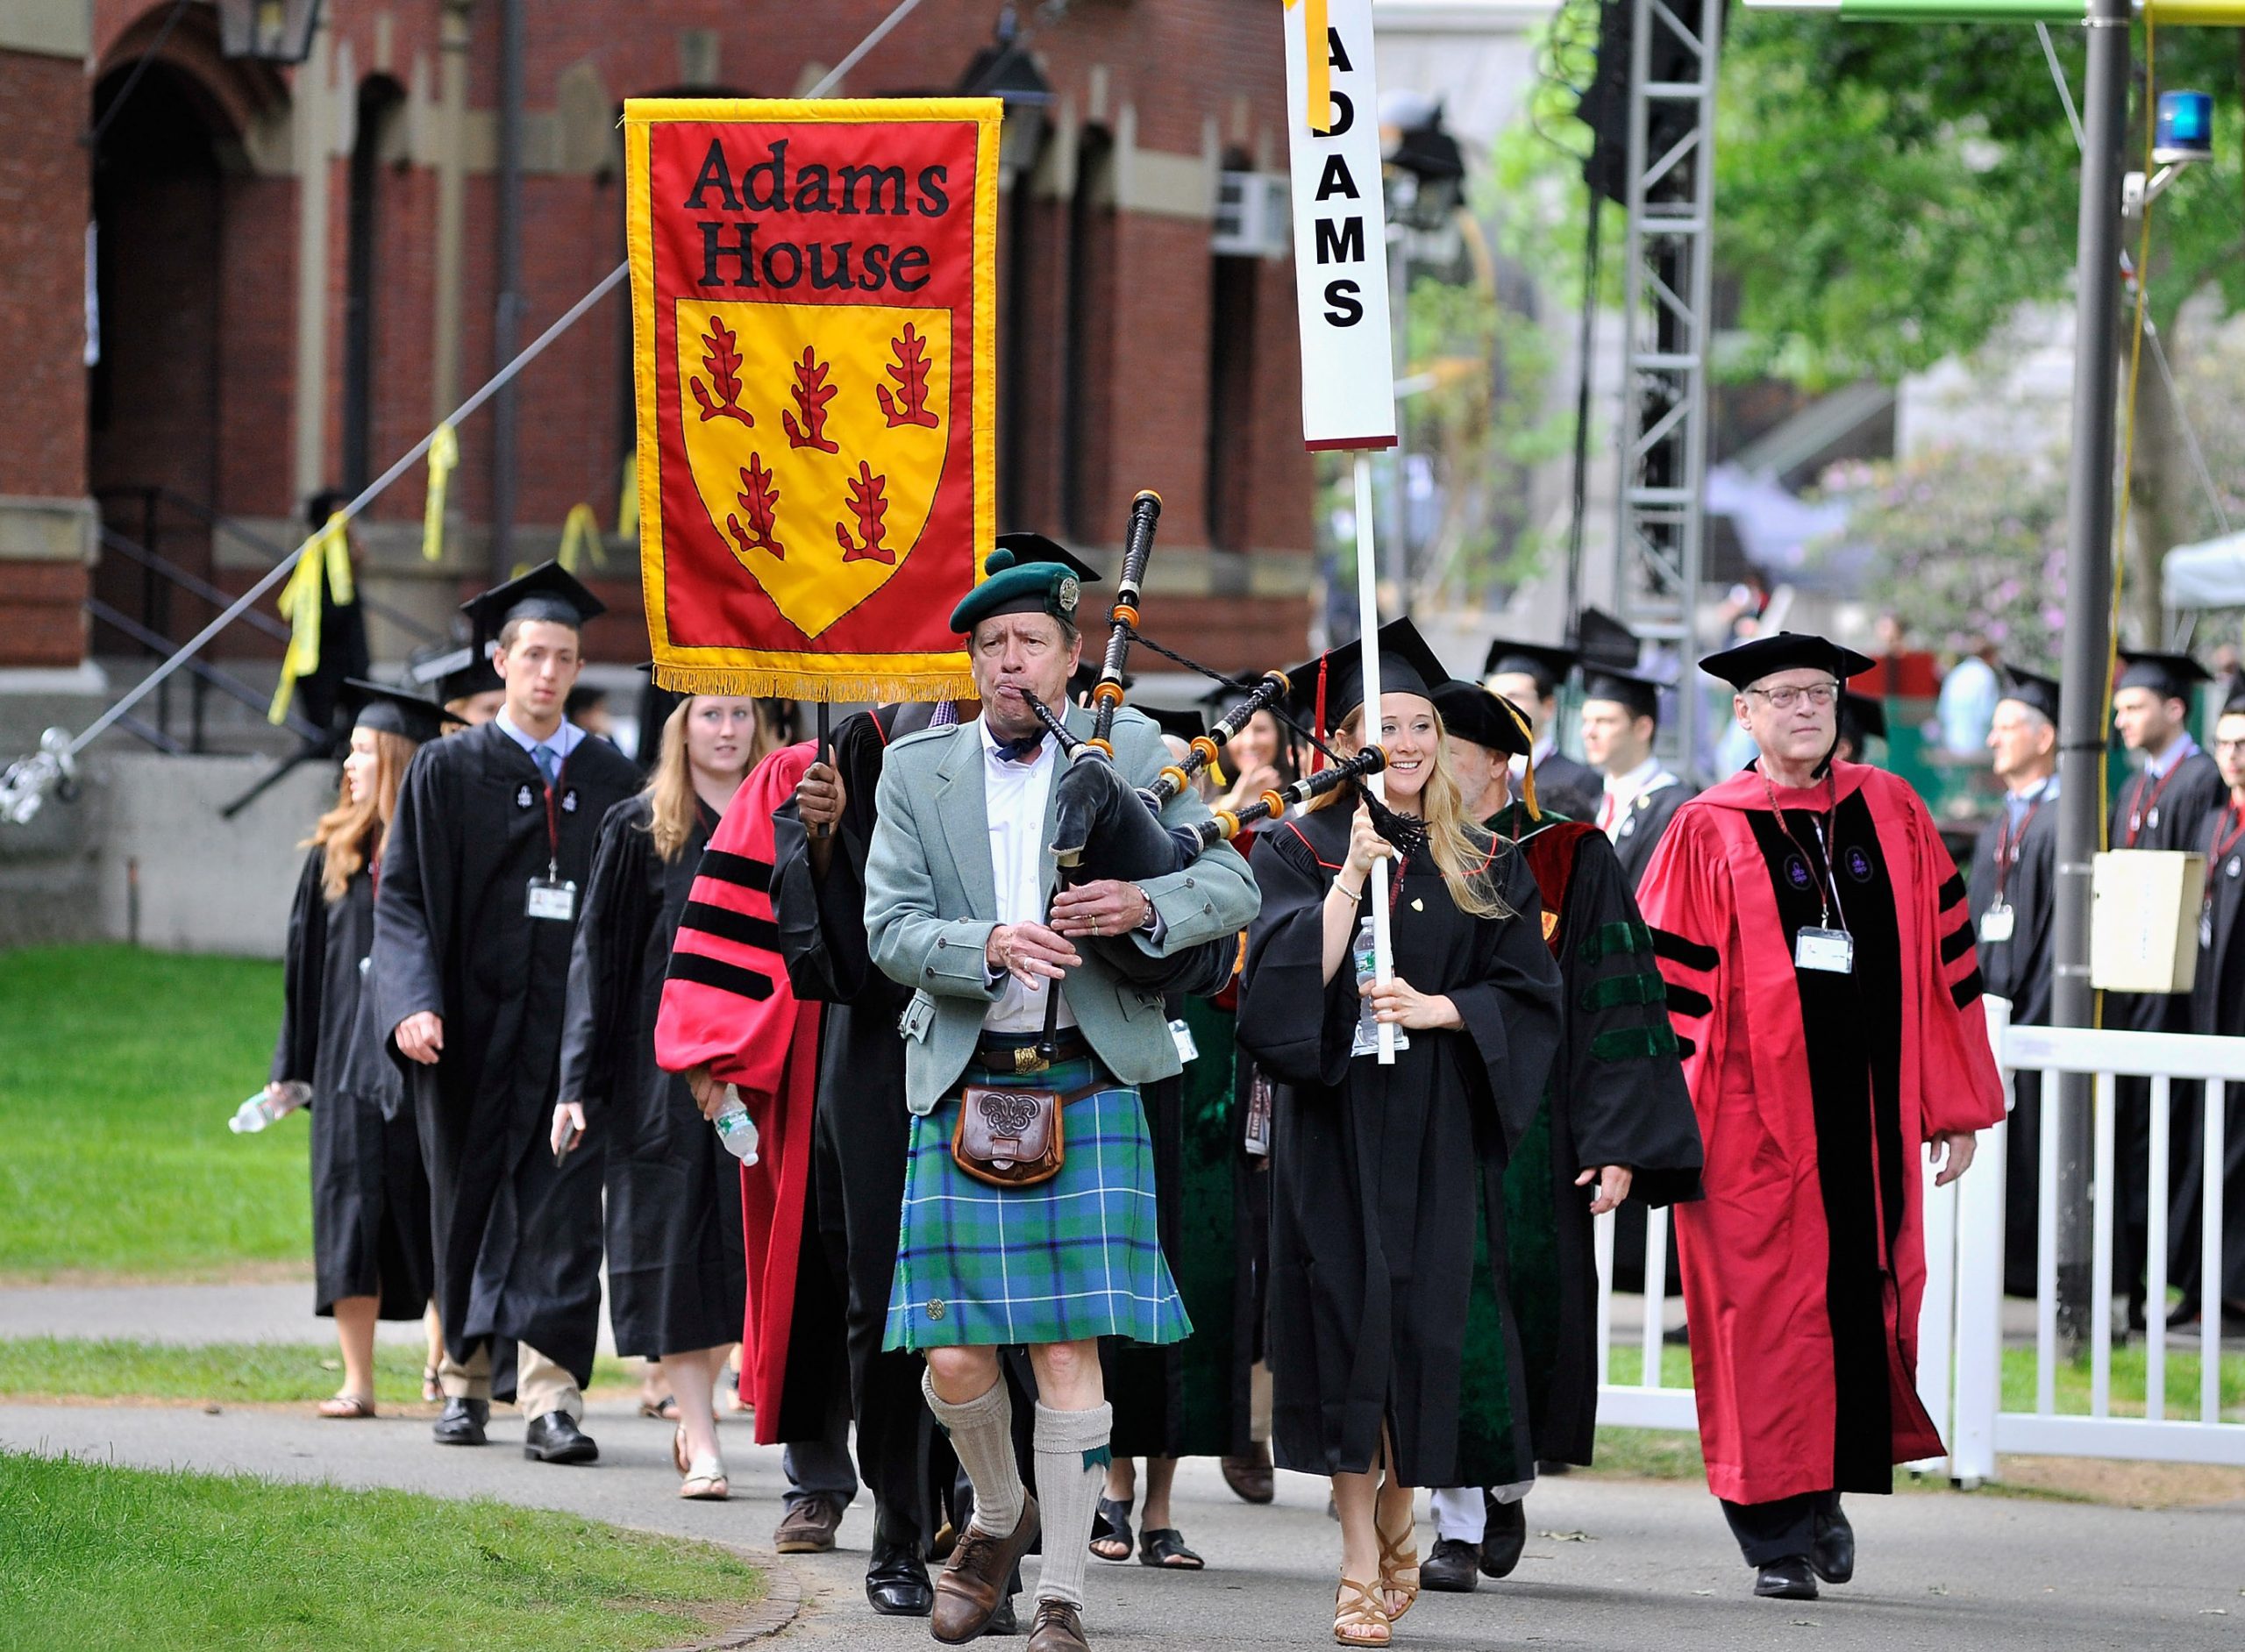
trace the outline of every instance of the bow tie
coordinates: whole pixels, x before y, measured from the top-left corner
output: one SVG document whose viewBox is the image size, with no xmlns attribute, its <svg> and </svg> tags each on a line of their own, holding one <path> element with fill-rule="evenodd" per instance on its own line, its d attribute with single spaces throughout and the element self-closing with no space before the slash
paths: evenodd
<svg viewBox="0 0 2245 1652">
<path fill-rule="evenodd" d="M 1015 740 L 994 739 L 995 751 L 1001 760 L 1012 763 L 1021 763 L 1031 760 L 1045 737 L 1044 732 L 1040 730 Z"/>
</svg>

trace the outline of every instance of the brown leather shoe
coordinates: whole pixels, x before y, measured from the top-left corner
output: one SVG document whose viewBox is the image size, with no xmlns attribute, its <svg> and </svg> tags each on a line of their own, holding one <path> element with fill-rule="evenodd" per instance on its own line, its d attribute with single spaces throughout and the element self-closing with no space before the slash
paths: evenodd
<svg viewBox="0 0 2245 1652">
<path fill-rule="evenodd" d="M 1221 1471 L 1225 1483 L 1240 1499 L 1252 1505 L 1268 1505 L 1274 1500 L 1275 1491 L 1273 1466 L 1267 1444 L 1257 1443 L 1251 1454 L 1245 1456 L 1226 1456 L 1221 1460 Z"/>
<path fill-rule="evenodd" d="M 834 1548 L 844 1507 L 834 1499 L 819 1493 L 804 1497 L 789 1508 L 773 1532 L 773 1547 L 780 1555 L 830 1552 Z"/>
<path fill-rule="evenodd" d="M 1056 1599 L 1039 1599 L 1026 1652 L 1088 1652 L 1088 1644 L 1083 1633 L 1080 1610 L 1073 1606 Z"/>
<path fill-rule="evenodd" d="M 1036 1499 L 1025 1496 L 1022 1514 L 1012 1535 L 1001 1538 L 989 1535 L 971 1520 L 959 1538 L 949 1561 L 936 1581 L 930 1631 L 935 1640 L 946 1644 L 960 1644 L 983 1633 L 1003 1595 L 1014 1568 L 1037 1537 L 1042 1527 Z"/>
</svg>

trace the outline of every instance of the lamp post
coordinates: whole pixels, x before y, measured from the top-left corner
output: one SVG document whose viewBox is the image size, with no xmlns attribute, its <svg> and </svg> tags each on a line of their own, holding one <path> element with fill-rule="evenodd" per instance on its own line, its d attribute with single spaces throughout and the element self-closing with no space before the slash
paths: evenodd
<svg viewBox="0 0 2245 1652">
<path fill-rule="evenodd" d="M 1390 310 L 1396 374 L 1400 387 L 1409 367 L 1410 271 L 1414 256 L 1431 239 L 1453 232 L 1465 174 L 1463 153 L 1455 139 L 1443 129 L 1442 104 L 1413 91 L 1390 91 L 1382 97 L 1381 133 L 1388 245 Z M 1397 610 L 1408 612 L 1410 603 L 1408 421 L 1399 411 L 1386 535 Z"/>
</svg>

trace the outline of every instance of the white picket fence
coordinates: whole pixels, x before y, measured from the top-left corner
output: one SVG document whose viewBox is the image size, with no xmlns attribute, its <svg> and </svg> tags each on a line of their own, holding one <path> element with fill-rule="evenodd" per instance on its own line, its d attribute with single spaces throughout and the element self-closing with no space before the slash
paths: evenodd
<svg viewBox="0 0 2245 1652">
<path fill-rule="evenodd" d="M 1911 1466 L 1974 1485 L 1993 1475 L 1998 1453 L 2245 1464 L 2245 1422 L 2222 1419 L 2218 1314 L 2204 1314 L 2197 1334 L 2201 1372 L 2195 1415 L 2168 1415 L 2166 1337 L 2147 1339 L 2144 1415 L 2113 1415 L 2111 1398 L 2114 1338 L 2114 1228 L 2117 1200 L 2115 1078 L 2137 1075 L 2150 1080 L 2147 1300 L 2163 1304 L 2168 1283 L 2171 1090 L 2177 1080 L 2203 1083 L 2200 1275 L 2210 1303 L 2220 1299 L 2227 1086 L 2245 1083 L 2245 1040 L 2191 1036 L 2008 1026 L 2002 1000 L 1991 1000 L 1991 1034 L 2008 1092 L 2013 1070 L 2043 1074 L 2037 1208 L 2036 1390 L 2032 1411 L 2005 1411 L 2002 1403 L 2003 1295 L 2007 1125 L 1982 1134 L 1971 1170 L 1946 1190 L 1927 1186 L 1924 1215 L 1928 1280 L 1920 1323 L 1918 1390 L 1951 1450 L 1949 1458 Z M 2057 1406 L 2056 1182 L 2062 1074 L 2092 1077 L 2093 1234 L 2089 1413 L 2062 1414 Z M 1612 1215 L 1596 1220 L 1598 1368 L 1611 1378 L 1636 1367 L 1636 1381 L 1601 1384 L 1600 1420 L 1614 1425 L 1677 1430 L 1697 1427 L 1692 1391 L 1660 1380 L 1669 1224 L 1664 1212 L 1652 1212 L 1647 1226 L 1644 1312 L 1636 1349 L 1613 1349 Z"/>
</svg>

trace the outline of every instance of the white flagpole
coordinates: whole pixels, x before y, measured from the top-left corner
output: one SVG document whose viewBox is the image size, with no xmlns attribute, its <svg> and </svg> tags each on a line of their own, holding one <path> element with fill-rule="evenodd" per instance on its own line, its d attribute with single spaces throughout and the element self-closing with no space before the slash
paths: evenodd
<svg viewBox="0 0 2245 1652">
<path fill-rule="evenodd" d="M 1383 726 L 1378 647 L 1379 616 L 1370 459 L 1359 451 L 1354 460 L 1355 519 L 1363 692 L 1362 743 L 1379 744 Z M 1393 965 L 1388 861 L 1381 859 L 1372 862 L 1370 883 L 1373 930 L 1375 982 L 1385 987 L 1392 979 Z M 1395 1028 L 1384 1021 L 1378 1025 L 1378 1061 L 1385 1066 L 1395 1059 Z M 1386 801 L 1384 773 L 1367 776 L 1370 791 L 1384 804 Z"/>
</svg>

